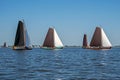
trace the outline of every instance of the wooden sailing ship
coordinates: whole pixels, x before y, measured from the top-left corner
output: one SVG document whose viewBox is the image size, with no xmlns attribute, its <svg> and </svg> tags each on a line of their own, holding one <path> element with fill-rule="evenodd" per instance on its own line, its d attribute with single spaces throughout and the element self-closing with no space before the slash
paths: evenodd
<svg viewBox="0 0 120 80">
<path fill-rule="evenodd" d="M 84 35 L 85 38 L 83 42 L 84 45 L 83 45 L 83 48 L 87 48 L 87 49 L 111 49 L 112 47 L 111 43 L 110 42 L 109 39 L 107 37 L 103 29 L 99 27 L 96 27 L 94 34 L 93 34 L 93 36 L 89 46 L 87 46 L 87 42 L 86 42 L 87 40 L 86 40 L 87 38 Z M 84 46 L 86 46 L 84 47 Z M 85 44 L 86 44 L 86 45 Z"/>
<path fill-rule="evenodd" d="M 28 35 L 27 30 L 23 21 L 20 21 L 19 20 L 18 25 L 15 38 L 13 49 L 16 50 L 31 50 L 32 49 L 30 45 L 30 40 Z"/>
<path fill-rule="evenodd" d="M 46 37 L 43 44 L 42 48 L 49 49 L 62 49 L 63 48 L 63 44 L 58 35 L 55 29 L 56 28 L 49 28 L 49 29 L 47 33 Z"/>
<path fill-rule="evenodd" d="M 89 47 L 87 39 L 87 35 L 85 33 L 83 39 L 83 44 L 82 48 L 88 48 Z"/>
</svg>

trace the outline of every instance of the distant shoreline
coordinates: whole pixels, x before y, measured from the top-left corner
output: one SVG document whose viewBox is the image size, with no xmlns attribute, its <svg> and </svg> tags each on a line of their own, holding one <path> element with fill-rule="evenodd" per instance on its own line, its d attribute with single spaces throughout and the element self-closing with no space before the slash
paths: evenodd
<svg viewBox="0 0 120 80">
<path fill-rule="evenodd" d="M 66 45 L 63 47 L 68 48 L 82 48 L 82 46 L 77 46 L 75 45 L 71 46 L 73 45 L 70 46 Z M 40 45 L 32 45 L 33 48 L 40 48 Z M 119 44 L 118 46 L 112 46 L 112 48 L 120 48 Z M 9 45 L 9 46 L 6 47 L 11 48 L 13 47 Z M 1 45 L 0 48 L 4 46 L 2 45 Z"/>
</svg>

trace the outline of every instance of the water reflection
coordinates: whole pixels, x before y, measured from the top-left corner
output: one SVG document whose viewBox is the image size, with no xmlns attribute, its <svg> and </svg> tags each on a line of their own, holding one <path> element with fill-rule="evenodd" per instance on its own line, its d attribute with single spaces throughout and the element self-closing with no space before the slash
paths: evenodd
<svg viewBox="0 0 120 80">
<path fill-rule="evenodd" d="M 24 51 L 16 51 L 16 59 L 15 57 L 16 63 L 15 62 L 16 68 L 16 74 L 18 79 L 22 79 L 20 78 L 24 79 L 28 76 L 26 74 L 28 71 L 29 61 L 27 61 L 27 57 L 26 53 L 27 55 L 26 51 L 22 50 Z"/>
</svg>

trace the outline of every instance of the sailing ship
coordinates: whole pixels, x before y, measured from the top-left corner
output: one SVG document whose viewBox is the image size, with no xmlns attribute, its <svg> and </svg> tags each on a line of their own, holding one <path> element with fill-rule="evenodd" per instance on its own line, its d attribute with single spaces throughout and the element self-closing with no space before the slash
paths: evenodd
<svg viewBox="0 0 120 80">
<path fill-rule="evenodd" d="M 4 48 L 7 48 L 8 47 L 6 42 L 4 42 L 4 44 L 0 47 Z"/>
<path fill-rule="evenodd" d="M 5 43 L 4 41 L 3 47 L 7 47 L 6 41 Z"/>
<path fill-rule="evenodd" d="M 58 35 L 55 29 L 56 28 L 51 28 L 51 26 L 48 30 L 46 37 L 43 44 L 42 48 L 49 49 L 62 49 L 63 48 L 63 44 Z"/>
<path fill-rule="evenodd" d="M 24 21 L 20 21 L 19 20 L 18 25 L 15 38 L 13 49 L 16 50 L 31 50 L 32 49 L 30 45 L 30 41 L 27 30 L 25 26 Z"/>
<path fill-rule="evenodd" d="M 83 44 L 82 48 L 88 48 L 89 46 L 88 47 L 87 35 L 85 33 L 83 39 Z"/>
<path fill-rule="evenodd" d="M 91 41 L 90 44 L 91 45 L 86 48 L 90 49 L 111 49 L 112 47 L 112 46 L 104 31 L 102 28 L 98 27 L 96 27 L 96 28 Z"/>
</svg>

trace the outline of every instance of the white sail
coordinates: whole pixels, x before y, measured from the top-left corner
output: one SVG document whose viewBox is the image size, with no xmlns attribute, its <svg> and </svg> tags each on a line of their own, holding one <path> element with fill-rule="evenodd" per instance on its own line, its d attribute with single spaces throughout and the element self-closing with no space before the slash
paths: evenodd
<svg viewBox="0 0 120 80">
<path fill-rule="evenodd" d="M 102 41 L 102 46 L 105 47 L 111 47 L 112 46 L 110 42 L 105 33 L 103 29 L 101 28 Z"/>
<path fill-rule="evenodd" d="M 30 46 L 30 38 L 29 38 L 27 30 L 25 26 L 24 26 L 25 38 L 25 46 L 28 47 Z"/>
<path fill-rule="evenodd" d="M 55 47 L 63 47 L 63 43 L 62 42 L 58 36 L 58 35 L 55 29 L 54 30 L 54 41 Z"/>
<path fill-rule="evenodd" d="M 26 27 L 24 20 L 23 19 L 23 23 L 24 33 L 24 42 L 26 47 L 29 47 L 30 45 L 30 40 Z"/>
</svg>

